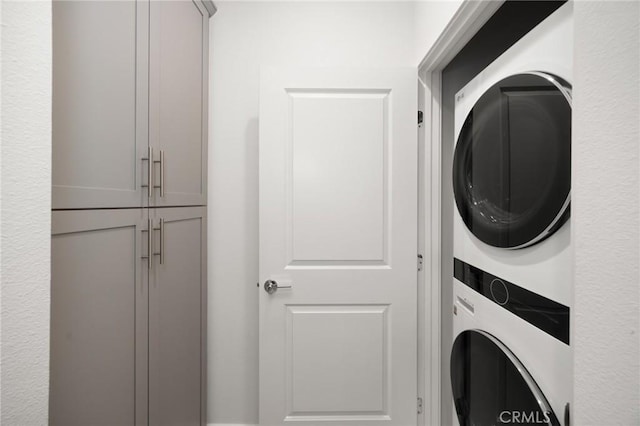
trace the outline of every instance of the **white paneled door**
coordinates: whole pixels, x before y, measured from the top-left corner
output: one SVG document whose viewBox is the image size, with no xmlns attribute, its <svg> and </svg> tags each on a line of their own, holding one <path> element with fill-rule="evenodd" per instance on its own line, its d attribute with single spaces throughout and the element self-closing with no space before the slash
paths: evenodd
<svg viewBox="0 0 640 426">
<path fill-rule="evenodd" d="M 408 426 L 416 424 L 417 342 L 417 122 L 417 77 L 415 68 L 386 69 L 271 69 L 262 71 L 260 107 L 260 269 L 259 297 L 260 323 L 260 425 L 381 425 Z"/>
</svg>

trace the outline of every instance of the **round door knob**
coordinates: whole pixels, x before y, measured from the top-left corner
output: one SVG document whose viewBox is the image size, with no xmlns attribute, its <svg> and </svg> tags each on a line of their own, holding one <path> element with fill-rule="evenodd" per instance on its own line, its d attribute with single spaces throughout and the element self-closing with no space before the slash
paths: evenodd
<svg viewBox="0 0 640 426">
<path fill-rule="evenodd" d="M 264 287 L 265 291 L 269 294 L 272 294 L 276 292 L 278 288 L 278 285 L 276 281 L 274 280 L 267 280 L 266 282 L 265 280 Z"/>
<path fill-rule="evenodd" d="M 264 286 L 265 291 L 269 294 L 273 294 L 280 288 L 285 288 L 290 289 L 292 285 L 284 286 L 279 286 L 277 282 L 274 280 L 269 280 L 265 281 Z"/>
</svg>

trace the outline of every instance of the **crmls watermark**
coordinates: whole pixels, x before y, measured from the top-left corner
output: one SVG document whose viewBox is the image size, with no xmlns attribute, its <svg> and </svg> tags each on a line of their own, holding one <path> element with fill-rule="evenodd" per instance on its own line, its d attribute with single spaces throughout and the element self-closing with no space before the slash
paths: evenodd
<svg viewBox="0 0 640 426">
<path fill-rule="evenodd" d="M 501 424 L 532 424 L 551 425 L 551 419 L 548 412 L 534 411 L 527 412 L 523 411 L 502 411 L 499 416 L 498 419 Z"/>
</svg>

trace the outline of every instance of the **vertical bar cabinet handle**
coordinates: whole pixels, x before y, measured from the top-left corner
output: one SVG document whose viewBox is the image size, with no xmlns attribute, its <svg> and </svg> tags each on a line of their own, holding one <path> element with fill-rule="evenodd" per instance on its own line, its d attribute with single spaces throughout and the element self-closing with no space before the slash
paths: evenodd
<svg viewBox="0 0 640 426">
<path fill-rule="evenodd" d="M 160 218 L 160 264 L 164 264 L 164 260 L 165 246 L 164 241 L 165 243 L 165 223 L 163 218 Z"/>
<path fill-rule="evenodd" d="M 148 270 L 152 269 L 153 258 L 152 241 L 153 228 L 152 219 L 147 219 L 148 226 L 146 230 L 141 230 L 142 233 L 146 232 L 147 234 L 147 241 L 148 249 L 147 251 L 148 255 L 146 256 L 140 256 L 144 259 L 147 259 L 148 263 Z"/>
<path fill-rule="evenodd" d="M 165 159 L 165 155 L 164 150 L 160 150 L 159 153 L 160 160 L 158 161 L 153 161 L 154 164 L 159 162 L 159 166 L 160 170 L 159 171 L 160 175 L 159 180 L 159 185 L 155 185 L 152 187 L 161 189 L 160 190 L 160 198 L 164 197 L 165 192 L 164 187 L 164 181 Z"/>
<path fill-rule="evenodd" d="M 153 172 L 154 168 L 153 153 L 153 148 L 149 146 L 148 151 L 148 155 L 149 159 L 148 164 L 148 196 L 150 200 L 153 196 L 153 191 L 154 193 L 153 186 Z"/>
<path fill-rule="evenodd" d="M 164 226 L 164 219 L 160 217 L 159 222 L 159 227 L 155 228 L 153 228 L 154 231 L 157 230 L 160 232 L 160 239 L 159 246 L 160 244 L 159 251 L 157 252 L 153 252 L 153 255 L 158 255 L 160 258 L 160 265 L 164 264 L 164 242 L 165 236 L 164 238 L 165 233 Z"/>
<path fill-rule="evenodd" d="M 147 187 L 148 191 L 148 198 L 151 199 L 153 195 L 153 190 L 154 186 L 153 181 L 153 171 L 154 167 L 153 152 L 153 148 L 148 146 L 148 154 L 147 158 L 143 158 L 140 160 L 148 162 L 147 179 L 148 184 L 142 184 L 141 187 Z"/>
<path fill-rule="evenodd" d="M 165 154 L 164 150 L 161 150 L 160 153 L 160 197 L 163 198 L 165 194 Z M 161 233 L 163 232 L 162 230 Z"/>
</svg>

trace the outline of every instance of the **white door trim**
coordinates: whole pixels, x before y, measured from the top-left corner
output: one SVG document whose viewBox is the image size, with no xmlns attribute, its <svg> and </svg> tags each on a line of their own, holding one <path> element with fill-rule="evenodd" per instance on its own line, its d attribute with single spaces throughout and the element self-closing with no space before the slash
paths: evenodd
<svg viewBox="0 0 640 426">
<path fill-rule="evenodd" d="M 441 230 L 441 207 L 442 191 L 452 191 L 452 188 L 441 188 L 441 142 L 441 79 L 442 71 L 502 4 L 505 0 L 480 1 L 464 0 L 451 20 L 419 65 L 419 90 L 423 91 L 419 106 L 424 115 L 423 127 L 426 131 L 418 133 L 424 148 L 419 160 L 422 178 L 419 205 L 419 217 L 426 219 L 420 227 L 423 235 L 420 251 L 424 257 L 424 267 L 418 278 L 423 298 L 419 300 L 418 315 L 418 339 L 420 343 L 418 349 L 418 389 L 419 395 L 424 395 L 422 415 L 419 415 L 418 425 L 441 425 L 441 337 L 441 249 L 443 236 Z M 450 234 L 443 238 L 452 238 Z"/>
</svg>

